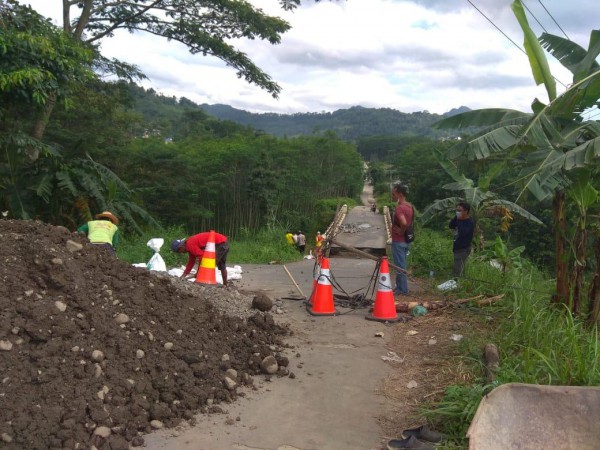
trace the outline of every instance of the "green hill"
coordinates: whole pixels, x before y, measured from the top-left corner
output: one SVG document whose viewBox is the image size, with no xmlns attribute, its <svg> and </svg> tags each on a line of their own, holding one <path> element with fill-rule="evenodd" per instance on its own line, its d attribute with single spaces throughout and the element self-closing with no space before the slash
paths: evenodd
<svg viewBox="0 0 600 450">
<path fill-rule="evenodd" d="M 229 122 L 229 126 L 237 126 L 260 131 L 279 137 L 291 137 L 320 134 L 331 131 L 335 132 L 342 140 L 353 141 L 376 136 L 405 137 L 427 137 L 432 138 L 451 137 L 456 135 L 453 130 L 433 130 L 430 125 L 442 118 L 470 110 L 464 106 L 452 110 L 442 115 L 430 113 L 426 111 L 407 113 L 388 108 L 368 108 L 357 106 L 332 112 L 284 114 L 272 113 L 253 113 L 222 104 L 209 105 L 205 104 L 199 105 L 186 98 L 167 97 L 157 93 L 153 89 L 146 90 L 138 86 L 130 85 L 129 90 L 133 99 L 134 109 L 144 117 L 147 128 L 160 130 L 162 136 L 176 136 L 182 126 L 182 121 L 186 122 L 185 116 L 203 114 L 221 121 Z"/>
<path fill-rule="evenodd" d="M 221 104 L 214 105 L 202 104 L 201 108 L 209 114 L 219 119 L 232 121 L 277 136 L 289 136 L 307 135 L 329 131 L 334 131 L 344 140 L 355 140 L 362 137 L 377 136 L 405 136 L 444 137 L 449 135 L 447 131 L 433 130 L 430 125 L 444 117 L 470 110 L 463 106 L 443 115 L 433 114 L 426 111 L 410 113 L 405 113 L 389 108 L 366 108 L 359 106 L 323 113 L 304 113 L 288 114 L 266 113 L 252 113 Z"/>
</svg>

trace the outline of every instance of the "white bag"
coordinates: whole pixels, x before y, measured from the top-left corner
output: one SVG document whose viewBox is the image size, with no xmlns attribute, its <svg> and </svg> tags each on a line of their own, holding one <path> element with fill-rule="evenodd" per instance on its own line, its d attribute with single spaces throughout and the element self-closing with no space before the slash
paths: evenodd
<svg viewBox="0 0 600 450">
<path fill-rule="evenodd" d="M 155 252 L 149 261 L 146 266 L 149 270 L 160 271 L 166 272 L 166 265 L 163 259 L 159 253 L 161 248 L 164 243 L 164 239 L 160 238 L 153 238 L 148 241 L 147 246 Z"/>
</svg>

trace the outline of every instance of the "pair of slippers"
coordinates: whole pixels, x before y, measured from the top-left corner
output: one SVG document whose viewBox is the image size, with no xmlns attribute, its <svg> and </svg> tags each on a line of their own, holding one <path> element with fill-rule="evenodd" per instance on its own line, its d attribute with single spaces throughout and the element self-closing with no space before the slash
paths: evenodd
<svg viewBox="0 0 600 450">
<path fill-rule="evenodd" d="M 430 429 L 427 425 L 424 425 L 416 428 L 405 430 L 401 433 L 406 439 L 393 439 L 388 442 L 387 447 L 388 450 L 397 450 L 395 449 L 408 450 L 416 449 L 425 450 L 433 450 L 436 448 L 429 442 L 437 443 L 441 442 L 444 437 L 442 434 Z"/>
</svg>

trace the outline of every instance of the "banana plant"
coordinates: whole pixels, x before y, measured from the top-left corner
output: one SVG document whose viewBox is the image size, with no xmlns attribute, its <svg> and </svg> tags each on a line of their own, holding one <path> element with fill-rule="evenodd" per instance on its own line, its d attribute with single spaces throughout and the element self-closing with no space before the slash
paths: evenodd
<svg viewBox="0 0 600 450">
<path fill-rule="evenodd" d="M 444 185 L 443 188 L 452 191 L 461 191 L 463 195 L 458 195 L 435 201 L 425 208 L 420 218 L 423 224 L 440 215 L 446 215 L 454 210 L 457 204 L 462 201 L 467 202 L 471 207 L 471 214 L 475 219 L 482 216 L 493 217 L 500 217 L 504 224 L 508 224 L 512 220 L 513 214 L 517 214 L 526 219 L 541 225 L 544 225 L 537 217 L 520 206 L 513 202 L 501 198 L 496 194 L 481 187 L 486 184 L 486 180 L 480 180 L 480 186 L 475 185 L 474 181 L 461 173 L 455 163 L 447 159 L 438 153 L 438 161 L 441 166 L 452 178 L 454 182 Z M 483 248 L 484 243 L 483 232 L 476 220 L 476 233 L 479 239 L 479 249 Z"/>
<path fill-rule="evenodd" d="M 434 124 L 435 128 L 463 128 L 473 126 L 482 127 L 479 132 L 450 149 L 447 156 L 452 159 L 464 158 L 470 160 L 486 159 L 493 156 L 502 162 L 495 165 L 489 180 L 501 173 L 503 167 L 522 167 L 515 183 L 522 187 L 516 201 L 527 191 L 540 201 L 553 197 L 555 227 L 557 291 L 556 299 L 567 304 L 570 296 L 567 271 L 568 257 L 563 250 L 569 246 L 565 239 L 564 193 L 572 183 L 571 171 L 596 165 L 600 156 L 600 126 L 597 121 L 591 121 L 586 113 L 599 105 L 600 91 L 600 67 L 596 61 L 600 51 L 600 30 L 592 30 L 587 50 L 570 40 L 546 33 L 537 39 L 529 26 L 521 0 L 515 0 L 511 6 L 524 34 L 524 45 L 535 81 L 538 85 L 544 84 L 549 100 L 545 103 L 536 98 L 532 101 L 531 113 L 499 108 L 473 111 L 448 118 Z M 573 74 L 573 84 L 561 94 L 557 95 L 555 81 L 551 75 L 544 48 Z"/>
<path fill-rule="evenodd" d="M 520 246 L 509 250 L 508 246 L 506 244 L 501 238 L 500 236 L 497 236 L 493 244 L 482 253 L 481 256 L 492 263 L 499 265 L 501 272 L 505 273 L 509 270 L 519 271 L 524 265 L 526 260 L 523 259 L 521 255 L 525 249 L 525 246 Z"/>
<path fill-rule="evenodd" d="M 573 260 L 570 283 L 572 290 L 572 295 L 570 299 L 571 305 L 571 309 L 574 313 L 578 313 L 580 308 L 580 298 L 583 287 L 584 275 L 584 269 L 586 265 L 586 255 L 588 236 L 588 229 L 587 225 L 590 209 L 600 205 L 600 196 L 598 190 L 595 189 L 591 182 L 591 171 L 585 170 L 579 172 L 568 192 L 569 197 L 578 210 L 575 228 L 574 236 L 572 240 L 572 252 L 574 256 Z"/>
</svg>

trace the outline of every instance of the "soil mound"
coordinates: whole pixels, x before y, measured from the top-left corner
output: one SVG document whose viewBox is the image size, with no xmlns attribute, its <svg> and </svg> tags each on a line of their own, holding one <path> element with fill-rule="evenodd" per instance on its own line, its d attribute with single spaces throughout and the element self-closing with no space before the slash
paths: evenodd
<svg viewBox="0 0 600 450">
<path fill-rule="evenodd" d="M 230 402 L 238 397 L 237 385 L 252 385 L 251 375 L 260 373 L 260 362 L 268 356 L 282 357 L 278 352 L 286 330 L 275 324 L 269 313 L 254 313 L 250 317 L 224 315 L 221 308 L 213 307 L 214 297 L 233 295 L 228 290 L 216 288 L 193 288 L 166 276 L 133 267 L 65 229 L 34 221 L 0 220 L 0 447 L 8 449 L 72 449 L 76 448 L 123 449 L 143 444 L 143 434 L 164 426 L 173 426 L 183 419 L 192 419 L 195 412 L 219 411 L 219 402 Z"/>
</svg>

